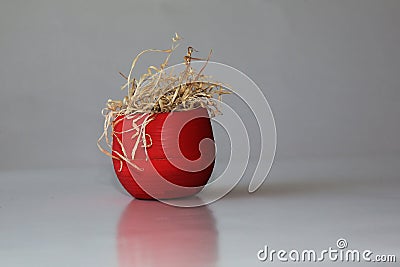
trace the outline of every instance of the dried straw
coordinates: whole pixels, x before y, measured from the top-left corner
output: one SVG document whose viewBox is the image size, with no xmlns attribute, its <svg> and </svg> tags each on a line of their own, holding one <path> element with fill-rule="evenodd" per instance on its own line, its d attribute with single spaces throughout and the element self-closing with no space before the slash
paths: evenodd
<svg viewBox="0 0 400 267">
<path fill-rule="evenodd" d="M 202 107 L 207 109 L 212 117 L 220 114 L 216 99 L 220 101 L 223 94 L 229 94 L 222 83 L 212 81 L 210 76 L 206 76 L 202 74 L 211 56 L 212 50 L 206 59 L 196 58 L 192 57 L 192 53 L 197 51 L 193 48 L 188 46 L 187 54 L 184 57 L 185 69 L 181 72 L 175 75 L 173 68 L 168 72 L 164 69 L 168 66 L 168 62 L 171 55 L 179 45 L 181 38 L 177 33 L 172 39 L 172 45 L 170 49 L 163 50 L 157 49 L 148 49 L 143 51 L 136 56 L 132 62 L 129 75 L 120 74 L 126 81 L 120 90 L 128 89 L 128 94 L 121 100 L 107 100 L 107 106 L 101 111 L 104 118 L 104 130 L 97 142 L 99 149 L 108 156 L 120 160 L 120 171 L 122 168 L 122 162 L 125 161 L 138 170 L 143 170 L 130 159 L 134 159 L 136 150 L 140 144 L 144 147 L 147 157 L 147 152 L 146 148 L 151 146 L 151 136 L 146 133 L 146 127 L 154 118 L 154 114 L 159 113 L 177 111 L 190 110 Z M 145 74 L 141 75 L 139 81 L 132 77 L 132 72 L 139 58 L 144 54 L 149 52 L 166 53 L 167 55 L 160 67 L 150 66 Z M 124 118 L 114 121 L 118 115 L 123 115 L 127 118 L 133 118 L 131 127 L 124 132 L 133 131 L 132 139 L 136 138 L 133 149 L 129 156 L 113 129 L 113 125 L 120 123 Z M 110 134 L 118 141 L 122 148 L 122 154 L 112 150 L 112 145 Z M 206 61 L 202 68 L 197 72 L 191 65 L 191 60 L 204 60 Z M 103 148 L 101 143 L 104 139 L 107 149 Z M 146 140 L 150 140 L 149 145 Z"/>
</svg>

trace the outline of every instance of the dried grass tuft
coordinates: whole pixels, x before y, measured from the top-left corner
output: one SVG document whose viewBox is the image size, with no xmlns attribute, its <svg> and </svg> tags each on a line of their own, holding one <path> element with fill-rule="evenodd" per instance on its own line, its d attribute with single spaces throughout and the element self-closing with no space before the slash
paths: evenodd
<svg viewBox="0 0 400 267">
<path fill-rule="evenodd" d="M 211 77 L 202 74 L 211 56 L 212 50 L 206 59 L 192 57 L 193 52 L 197 51 L 193 48 L 188 46 L 187 53 L 184 57 L 185 69 L 175 75 L 173 68 L 166 71 L 169 59 L 171 55 L 179 45 L 181 38 L 177 33 L 172 39 L 172 45 L 170 49 L 163 50 L 157 49 L 148 49 L 143 51 L 136 56 L 132 62 L 129 74 L 125 75 L 120 72 L 120 74 L 126 81 L 121 88 L 123 90 L 127 89 L 128 93 L 122 100 L 107 100 L 107 106 L 102 111 L 104 118 L 104 130 L 97 143 L 100 150 L 107 155 L 113 158 L 120 160 L 120 169 L 122 169 L 122 160 L 126 162 L 137 169 L 142 170 L 141 168 L 132 162 L 134 158 L 137 147 L 141 144 L 145 149 L 152 144 L 147 144 L 147 140 L 152 138 L 145 131 L 146 125 L 154 118 L 153 114 L 168 112 L 189 110 L 201 107 L 208 109 L 210 117 L 220 114 L 216 99 L 220 101 L 223 94 L 229 94 L 222 83 L 212 81 Z M 122 154 L 112 150 L 111 135 L 122 145 L 122 141 L 118 139 L 112 128 L 113 124 L 121 122 L 114 119 L 120 115 L 130 116 L 139 114 L 138 120 L 132 120 L 132 128 L 136 142 L 130 157 L 124 149 Z M 146 73 L 140 76 L 139 81 L 132 77 L 132 72 L 139 58 L 144 54 L 152 52 L 163 53 L 167 55 L 160 67 L 149 66 Z M 198 72 L 192 68 L 191 63 L 194 60 L 202 60 L 206 62 Z M 104 149 L 101 145 L 103 138 L 108 149 Z M 138 123 L 139 120 L 143 122 Z"/>
</svg>

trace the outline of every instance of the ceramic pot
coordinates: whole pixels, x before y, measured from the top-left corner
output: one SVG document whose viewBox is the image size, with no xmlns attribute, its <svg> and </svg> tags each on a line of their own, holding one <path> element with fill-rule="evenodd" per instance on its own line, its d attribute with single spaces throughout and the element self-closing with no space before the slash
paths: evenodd
<svg viewBox="0 0 400 267">
<path fill-rule="evenodd" d="M 213 132 L 207 110 L 202 108 L 192 110 L 153 114 L 153 120 L 148 123 L 145 128 L 147 148 L 143 147 L 143 142 L 139 142 L 134 158 L 129 158 L 137 140 L 133 134 L 137 132 L 132 129 L 132 121 L 135 120 L 137 124 L 142 123 L 145 117 L 138 114 L 125 117 L 121 115 L 115 119 L 113 125 L 113 155 L 118 158 L 113 160 L 115 172 L 122 186 L 134 197 L 140 199 L 167 199 L 184 197 L 198 194 L 207 183 L 211 175 L 214 166 L 215 150 Z M 116 152 L 123 155 L 122 148 L 126 151 L 129 160 L 141 169 L 140 171 L 120 158 Z"/>
</svg>

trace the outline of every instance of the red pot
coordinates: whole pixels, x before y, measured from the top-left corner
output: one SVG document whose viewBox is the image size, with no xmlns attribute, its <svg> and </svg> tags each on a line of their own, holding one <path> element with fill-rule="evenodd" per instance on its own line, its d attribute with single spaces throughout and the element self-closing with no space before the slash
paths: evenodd
<svg viewBox="0 0 400 267">
<path fill-rule="evenodd" d="M 214 166 L 215 151 L 213 135 L 210 119 L 207 110 L 203 108 L 193 110 L 154 114 L 153 120 L 148 123 L 145 129 L 147 144 L 147 155 L 141 139 L 133 159 L 131 157 L 131 152 L 138 138 L 132 136 L 137 132 L 132 130 L 132 121 L 137 120 L 137 124 L 142 123 L 148 114 L 140 118 L 142 114 L 138 114 L 128 117 L 120 116 L 116 118 L 113 124 L 114 137 L 112 146 L 114 158 L 113 163 L 116 174 L 123 187 L 134 197 L 140 199 L 166 199 L 183 197 L 197 194 L 209 180 Z M 121 143 L 126 153 L 130 162 L 142 169 L 139 170 L 120 158 L 117 153 L 123 155 Z"/>
</svg>

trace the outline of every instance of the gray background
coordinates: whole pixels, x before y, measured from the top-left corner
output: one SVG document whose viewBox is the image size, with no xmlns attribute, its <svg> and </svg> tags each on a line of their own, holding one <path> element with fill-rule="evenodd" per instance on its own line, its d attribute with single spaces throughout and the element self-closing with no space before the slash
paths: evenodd
<svg viewBox="0 0 400 267">
<path fill-rule="evenodd" d="M 225 266 L 288 266 L 284 263 L 257 261 L 256 253 L 266 245 L 273 249 L 328 249 L 340 238 L 346 238 L 351 249 L 371 250 L 376 254 L 397 254 L 397 262 L 392 264 L 369 263 L 368 266 L 398 266 L 400 246 L 400 178 L 400 123 L 400 0 L 190 1 L 49 1 L 34 1 L 2 0 L 0 7 L 0 266 L 108 266 L 160 266 Z M 123 81 L 117 71 L 127 72 L 132 58 L 143 49 L 168 47 L 170 36 L 177 31 L 204 56 L 213 47 L 213 60 L 233 66 L 249 75 L 263 90 L 274 113 L 278 134 L 277 158 L 267 182 L 254 194 L 247 194 L 246 174 L 243 184 L 219 201 L 199 209 L 180 209 L 180 213 L 170 212 L 157 202 L 136 200 L 125 193 L 118 184 L 109 159 L 97 150 L 96 141 L 102 129 L 102 119 L 100 112 L 108 98 L 120 98 L 125 93 L 118 90 Z M 158 222 L 163 225 L 146 232 L 117 235 L 121 222 L 138 230 Z M 150 64 L 155 64 L 160 57 L 144 57 L 136 73 L 140 73 Z M 240 114 L 252 121 L 243 105 L 238 105 Z M 182 49 L 171 62 L 181 62 Z M 216 163 L 216 173 L 222 169 L 221 162 Z M 121 257 L 121 249 L 133 252 Z M 142 205 L 148 205 L 150 212 L 143 212 Z M 327 260 L 320 265 L 333 266 Z M 130 219 L 126 220 L 124 214 L 131 214 Z"/>
<path fill-rule="evenodd" d="M 98 152 L 95 142 L 102 129 L 101 109 L 108 98 L 120 98 L 123 94 L 118 90 L 123 81 L 117 71 L 127 72 L 132 58 L 144 48 L 168 48 L 171 35 L 177 32 L 205 56 L 212 47 L 214 51 L 213 60 L 230 65 L 248 74 L 262 89 L 269 101 L 275 116 L 278 133 L 277 160 L 291 158 L 331 157 L 398 154 L 400 150 L 400 76 L 400 15 L 400 0 L 277 1 L 94 1 L 13 1 L 1 1 L 0 16 L 0 93 L 0 170 L 110 165 L 109 159 Z M 138 73 L 158 58 L 146 57 L 141 62 Z M 177 57 L 174 62 L 180 62 L 181 58 Z"/>
</svg>

